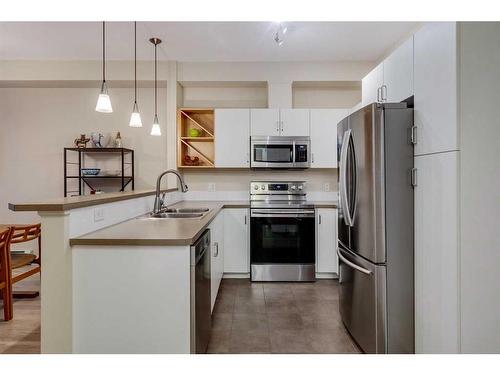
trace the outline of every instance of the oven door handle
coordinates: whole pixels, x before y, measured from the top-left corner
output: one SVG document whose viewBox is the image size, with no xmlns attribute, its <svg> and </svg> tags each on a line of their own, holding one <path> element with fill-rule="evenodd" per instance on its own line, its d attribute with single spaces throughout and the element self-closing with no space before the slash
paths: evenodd
<svg viewBox="0 0 500 375">
<path fill-rule="evenodd" d="M 311 209 L 303 209 L 299 210 L 289 209 L 252 209 L 250 213 L 267 214 L 315 214 L 315 210 Z"/>
<path fill-rule="evenodd" d="M 268 217 L 273 218 L 271 217 L 288 218 L 314 218 L 315 214 L 313 210 L 309 211 L 287 211 L 289 212 L 281 211 L 277 212 L 257 211 L 252 211 L 251 213 L 251 217 Z"/>
</svg>

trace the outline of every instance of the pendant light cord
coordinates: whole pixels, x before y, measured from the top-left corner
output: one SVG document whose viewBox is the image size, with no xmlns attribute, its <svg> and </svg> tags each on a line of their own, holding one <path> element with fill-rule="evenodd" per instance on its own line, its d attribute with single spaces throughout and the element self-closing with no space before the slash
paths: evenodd
<svg viewBox="0 0 500 375">
<path fill-rule="evenodd" d="M 137 22 L 134 22 L 134 95 L 135 99 L 134 100 L 136 104 L 137 102 L 137 31 L 136 27 Z"/>
<path fill-rule="evenodd" d="M 105 79 L 105 23 L 103 20 L 102 25 L 103 30 L 102 35 L 103 41 L 102 45 L 103 51 L 102 49 L 103 57 L 103 82 L 107 81 Z"/>
<path fill-rule="evenodd" d="M 157 44 L 155 43 L 154 55 L 155 61 L 155 66 L 154 64 L 155 72 L 155 115 L 157 115 Z"/>
</svg>

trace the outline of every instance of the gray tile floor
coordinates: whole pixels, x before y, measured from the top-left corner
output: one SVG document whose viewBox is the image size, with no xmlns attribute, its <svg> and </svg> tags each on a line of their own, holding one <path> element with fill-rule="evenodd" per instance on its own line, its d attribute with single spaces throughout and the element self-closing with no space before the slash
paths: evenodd
<svg viewBox="0 0 500 375">
<path fill-rule="evenodd" d="M 212 333 L 207 353 L 330 353 L 334 354 L 359 353 L 358 349 L 343 326 L 339 313 L 338 284 L 337 280 L 320 280 L 314 283 L 252 283 L 246 279 L 223 279 L 214 309 Z"/>
</svg>

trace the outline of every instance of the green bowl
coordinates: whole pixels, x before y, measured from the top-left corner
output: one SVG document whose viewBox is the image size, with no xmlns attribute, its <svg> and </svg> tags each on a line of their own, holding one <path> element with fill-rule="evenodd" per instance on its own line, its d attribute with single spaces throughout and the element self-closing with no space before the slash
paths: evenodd
<svg viewBox="0 0 500 375">
<path fill-rule="evenodd" d="M 192 137 L 199 137 L 201 135 L 201 131 L 200 130 L 195 128 L 191 128 L 190 130 L 189 128 L 189 136 Z"/>
</svg>

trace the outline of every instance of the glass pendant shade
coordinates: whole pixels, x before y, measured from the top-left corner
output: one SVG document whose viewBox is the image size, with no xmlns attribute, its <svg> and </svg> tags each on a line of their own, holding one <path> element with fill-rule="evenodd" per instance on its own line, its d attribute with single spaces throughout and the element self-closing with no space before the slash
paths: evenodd
<svg viewBox="0 0 500 375">
<path fill-rule="evenodd" d="M 137 103 L 138 102 L 134 102 L 133 110 L 131 114 L 129 125 L 131 127 L 143 127 L 142 122 L 140 114 Z"/>
<path fill-rule="evenodd" d="M 151 132 L 150 134 L 153 136 L 161 136 L 161 129 L 159 123 L 159 121 L 157 115 L 155 115 L 152 127 Z"/>
<path fill-rule="evenodd" d="M 101 89 L 97 102 L 95 110 L 98 112 L 107 113 L 112 113 L 113 111 L 110 98 L 108 92 L 107 84 L 104 80 L 101 87 Z"/>
</svg>

